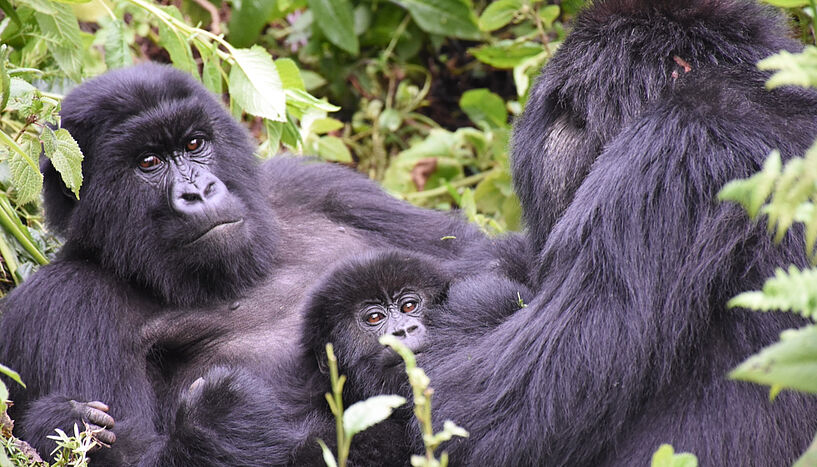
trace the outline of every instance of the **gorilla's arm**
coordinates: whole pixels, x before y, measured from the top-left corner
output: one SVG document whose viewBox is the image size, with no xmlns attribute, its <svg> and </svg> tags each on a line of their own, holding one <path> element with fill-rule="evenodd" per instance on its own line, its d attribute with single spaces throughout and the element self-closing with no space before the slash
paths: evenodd
<svg viewBox="0 0 817 467">
<path fill-rule="evenodd" d="M 628 465 L 646 462 L 660 443 L 671 442 L 680 450 L 690 450 L 710 465 L 751 465 L 760 458 L 784 462 L 806 447 L 814 428 L 815 408 L 794 395 L 770 404 L 764 388 L 724 381 L 726 372 L 743 358 L 775 340 L 782 329 L 803 323 L 791 315 L 764 315 L 726 311 L 725 302 L 739 291 L 760 287 L 777 265 L 804 264 L 801 244 L 789 237 L 777 248 L 760 225 L 753 224 L 738 206 L 717 203 L 716 193 L 728 180 L 747 176 L 759 167 L 770 147 L 790 144 L 774 139 L 775 128 L 759 128 L 741 112 L 756 115 L 753 100 L 725 77 L 706 76 L 690 84 L 690 92 L 701 93 L 718 107 L 703 107 L 687 93 L 653 110 L 624 129 L 600 155 L 546 241 L 537 266 L 539 295 L 495 330 L 453 355 L 430 355 L 427 364 L 434 390 L 436 420 L 452 419 L 470 431 L 470 438 L 452 447 L 454 463 L 496 465 L 594 465 L 609 463 Z M 756 439 L 758 427 L 786 425 L 785 434 L 767 433 L 761 442 Z M 805 114 L 778 121 L 777 125 L 803 123 Z M 775 92 L 757 105 L 767 106 L 786 95 Z"/>
<path fill-rule="evenodd" d="M 84 421 L 99 425 L 106 418 L 96 411 L 89 411 L 85 402 L 100 401 L 110 406 L 108 414 L 116 421 L 113 430 L 117 438 L 110 449 L 103 449 L 94 455 L 94 462 L 124 464 L 128 455 L 139 456 L 154 439 L 154 396 L 145 373 L 145 354 L 136 350 L 141 348 L 138 333 L 124 331 L 138 315 L 132 311 L 137 304 L 130 302 L 127 293 L 109 277 L 99 274 L 98 269 L 85 267 L 81 262 L 61 262 L 44 268 L 29 280 L 26 287 L 16 289 L 4 301 L 4 325 L 0 330 L 0 353 L 9 367 L 19 369 L 27 390 L 12 382 L 8 384 L 14 404 L 11 410 L 12 418 L 24 414 L 22 436 L 45 457 L 53 450 L 54 442 L 45 438 L 59 428 L 71 434 L 75 422 L 82 430 Z"/>
</svg>

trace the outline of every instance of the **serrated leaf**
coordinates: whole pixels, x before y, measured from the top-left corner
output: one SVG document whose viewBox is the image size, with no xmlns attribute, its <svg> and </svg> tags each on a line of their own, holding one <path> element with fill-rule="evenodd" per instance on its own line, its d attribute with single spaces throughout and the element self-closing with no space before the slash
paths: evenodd
<svg viewBox="0 0 817 467">
<path fill-rule="evenodd" d="M 469 49 L 469 52 L 480 61 L 499 69 L 511 69 L 540 54 L 545 50 L 541 44 L 530 42 L 517 43 L 509 41 L 502 41 L 492 45 L 487 45 Z"/>
<path fill-rule="evenodd" d="M 43 182 L 43 177 L 36 162 L 38 160 L 41 150 L 39 141 L 35 140 L 28 140 L 22 147 L 27 157 L 24 157 L 16 151 L 9 151 L 9 168 L 11 173 L 12 181 L 17 193 L 17 202 L 20 204 L 26 204 L 37 199 L 42 188 Z"/>
<path fill-rule="evenodd" d="M 82 163 L 83 155 L 78 145 L 66 129 L 60 129 L 54 132 L 50 127 L 45 127 L 42 134 L 43 147 L 45 156 L 50 159 L 55 169 L 59 172 L 64 183 L 73 193 L 79 199 L 79 192 L 83 179 L 81 162 Z"/>
<path fill-rule="evenodd" d="M 484 128 L 504 128 L 508 127 L 508 114 L 503 99 L 496 94 L 486 89 L 472 89 L 463 93 L 461 98 L 459 104 L 462 109 L 474 123 L 479 124 Z"/>
<path fill-rule="evenodd" d="M 758 68 L 762 70 L 779 70 L 770 77 L 766 84 L 767 88 L 774 88 L 785 85 L 796 85 L 806 87 L 812 87 L 817 86 L 817 47 L 813 46 L 806 46 L 801 53 L 793 53 L 786 51 L 782 51 L 758 62 Z"/>
<path fill-rule="evenodd" d="M 104 40 L 105 62 L 108 69 L 114 69 L 126 67 L 133 64 L 133 60 L 127 36 L 128 30 L 123 22 L 118 20 L 113 20 L 105 23 L 102 28 L 102 34 L 104 34 Z"/>
<path fill-rule="evenodd" d="M 378 395 L 356 403 L 347 408 L 344 412 L 343 417 L 343 426 L 347 437 L 350 437 L 388 418 L 392 413 L 394 409 L 401 406 L 406 403 L 406 398 L 395 395 Z"/>
<path fill-rule="evenodd" d="M 503 27 L 508 24 L 522 7 L 522 0 L 497 0 L 487 6 L 480 16 L 478 21 L 479 27 L 482 31 L 490 32 Z"/>
<path fill-rule="evenodd" d="M 220 66 L 219 65 L 219 58 L 213 53 L 209 51 L 204 52 L 199 51 L 203 61 L 202 74 L 202 82 L 208 90 L 217 95 L 221 95 L 223 92 L 223 80 Z"/>
<path fill-rule="evenodd" d="M 70 6 L 56 3 L 51 5 L 56 11 L 52 14 L 47 14 L 37 11 L 34 15 L 43 37 L 46 41 L 47 46 L 61 70 L 70 78 L 78 83 L 81 79 L 83 45 L 77 19 Z"/>
<path fill-rule="evenodd" d="M 286 121 L 286 100 L 281 80 L 271 57 L 267 51 L 258 46 L 254 46 L 250 49 L 234 49 L 233 56 L 235 62 L 230 71 L 229 86 L 230 94 L 246 112 L 275 121 Z"/>
<path fill-rule="evenodd" d="M 179 31 L 170 27 L 160 20 L 158 23 L 159 35 L 159 45 L 167 50 L 174 65 L 174 66 L 195 76 L 198 77 L 198 68 L 194 60 L 190 46 L 189 40 Z M 177 19 L 184 20 L 178 9 L 174 6 L 160 7 L 164 12 Z"/>
<path fill-rule="evenodd" d="M 337 467 L 337 462 L 333 454 L 323 440 L 317 439 L 322 451 L 322 455 L 325 463 L 327 467 Z"/>
<path fill-rule="evenodd" d="M 333 136 L 323 136 L 318 139 L 317 146 L 318 155 L 325 160 L 336 162 L 349 163 L 353 162 L 351 154 L 341 139 Z"/>
<path fill-rule="evenodd" d="M 471 3 L 465 0 L 392 0 L 393 2 L 407 9 L 418 26 L 425 32 L 446 36 L 474 40 L 479 40 L 482 36 Z"/>
<path fill-rule="evenodd" d="M 751 291 L 742 293 L 732 299 L 727 303 L 727 307 L 738 307 L 761 311 L 777 310 L 794 312 L 811 319 L 817 320 L 817 270 L 813 269 L 801 271 L 794 265 L 790 265 L 787 272 L 780 268 L 776 269 L 774 277 L 766 280 L 761 291 Z"/>
<path fill-rule="evenodd" d="M 315 21 L 328 40 L 337 46 L 355 56 L 359 55 L 359 43 L 354 28 L 354 13 L 351 4 L 348 0 L 307 0 L 308 5 L 314 16 Z"/>
<path fill-rule="evenodd" d="M 271 15 L 276 11 L 283 11 L 287 9 L 281 5 L 281 1 L 259 0 L 243 0 L 240 2 L 233 2 L 229 23 L 229 33 L 228 38 L 230 43 L 236 47 L 246 47 L 250 46 L 257 41 L 259 35 L 271 19 Z"/>
<path fill-rule="evenodd" d="M 746 210 L 750 217 L 755 218 L 763 205 L 771 194 L 782 169 L 782 160 L 779 151 L 774 150 L 767 158 L 761 171 L 747 179 L 733 180 L 725 185 L 718 194 L 718 199 L 722 201 L 731 201 L 739 203 Z"/>
<path fill-rule="evenodd" d="M 809 326 L 801 329 L 784 331 L 781 335 L 780 341 L 763 349 L 758 353 L 750 357 L 729 374 L 730 378 L 758 383 L 766 385 L 778 385 L 788 389 L 792 389 L 817 394 L 817 327 Z"/>
<path fill-rule="evenodd" d="M 295 89 L 305 91 L 304 83 L 299 70 L 296 64 L 292 59 L 286 58 L 282 58 L 274 61 L 284 89 Z"/>
<path fill-rule="evenodd" d="M 675 454 L 673 447 L 668 444 L 662 444 L 659 448 L 652 456 L 651 467 L 698 467 L 698 460 L 693 454 L 687 453 L 683 453 Z"/>
</svg>

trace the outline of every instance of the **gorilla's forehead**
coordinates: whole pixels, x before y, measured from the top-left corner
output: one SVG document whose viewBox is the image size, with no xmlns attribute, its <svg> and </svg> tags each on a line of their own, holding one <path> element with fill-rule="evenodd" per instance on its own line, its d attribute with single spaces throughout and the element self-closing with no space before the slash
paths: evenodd
<svg viewBox="0 0 817 467">
<path fill-rule="evenodd" d="M 191 98 L 181 100 L 161 101 L 156 104 L 130 116 L 111 129 L 112 139 L 120 141 L 122 145 L 143 151 L 147 149 L 162 150 L 174 149 L 183 143 L 186 139 L 194 136 L 211 138 L 213 134 L 213 122 L 209 116 L 213 112 Z"/>
</svg>

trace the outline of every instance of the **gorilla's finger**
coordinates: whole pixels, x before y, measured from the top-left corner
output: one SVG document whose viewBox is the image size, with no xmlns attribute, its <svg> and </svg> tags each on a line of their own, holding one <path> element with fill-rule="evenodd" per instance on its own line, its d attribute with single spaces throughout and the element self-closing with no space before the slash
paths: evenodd
<svg viewBox="0 0 817 467">
<path fill-rule="evenodd" d="M 88 424 L 88 426 L 92 431 L 94 436 L 98 441 L 107 446 L 111 445 L 116 442 L 116 437 L 115 433 L 103 427 L 99 426 L 95 424 Z"/>
<path fill-rule="evenodd" d="M 102 404 L 97 401 L 91 403 L 79 402 L 71 400 L 70 402 L 75 412 L 86 422 L 108 428 L 112 428 L 115 423 L 114 419 L 103 410 L 96 408 L 97 404 Z M 107 405 L 103 404 L 102 405 L 107 409 Z"/>
<path fill-rule="evenodd" d="M 86 403 L 88 406 L 98 410 L 100 410 L 104 412 L 109 412 L 109 406 L 106 404 L 100 401 L 91 401 Z"/>
</svg>

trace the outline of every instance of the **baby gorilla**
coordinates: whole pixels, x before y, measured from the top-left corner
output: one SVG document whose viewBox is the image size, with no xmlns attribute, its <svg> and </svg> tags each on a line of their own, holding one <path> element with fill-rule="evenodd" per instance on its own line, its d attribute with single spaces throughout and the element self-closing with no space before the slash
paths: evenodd
<svg viewBox="0 0 817 467">
<path fill-rule="evenodd" d="M 391 333 L 418 355 L 433 346 L 436 354 L 456 353 L 458 340 L 491 329 L 520 308 L 531 295 L 525 286 L 493 273 L 454 280 L 458 266 L 453 263 L 441 265 L 439 260 L 402 250 L 388 249 L 344 260 L 326 274 L 310 292 L 307 300 L 301 353 L 271 385 L 262 383 L 242 370 L 215 369 L 191 389 L 178 424 L 189 420 L 192 427 L 200 426 L 196 419 L 227 420 L 235 417 L 213 417 L 213 412 L 241 410 L 242 425 L 212 426 L 214 432 L 257 438 L 266 437 L 265 445 L 274 447 L 280 458 L 258 460 L 274 464 L 317 465 L 323 461 L 317 439 L 323 439 L 334 451 L 335 421 L 323 395 L 331 390 L 325 345 L 332 342 L 340 373 L 346 375 L 343 397 L 345 407 L 372 396 L 383 394 L 411 395 L 402 360 L 395 352 L 379 343 L 379 337 Z M 350 455 L 351 465 L 407 465 L 411 456 L 412 432 L 407 429 L 411 420 L 410 407 L 402 407 L 386 420 L 355 436 Z M 448 297 L 454 298 L 455 308 L 449 306 Z M 208 407 L 209 413 L 201 412 L 197 407 Z"/>
</svg>

